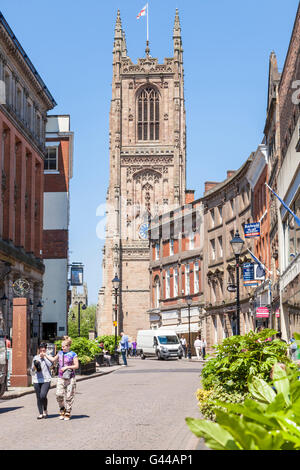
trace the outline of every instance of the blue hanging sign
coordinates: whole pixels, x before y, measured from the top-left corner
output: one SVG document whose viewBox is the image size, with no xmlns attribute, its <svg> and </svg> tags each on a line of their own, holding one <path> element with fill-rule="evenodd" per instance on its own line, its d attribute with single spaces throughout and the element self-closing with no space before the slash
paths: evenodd
<svg viewBox="0 0 300 470">
<path fill-rule="evenodd" d="M 259 284 L 257 280 L 255 280 L 254 273 L 254 263 L 244 263 L 243 266 L 243 274 L 244 286 L 258 286 Z"/>
<path fill-rule="evenodd" d="M 244 234 L 245 238 L 249 238 L 260 237 L 260 222 L 255 222 L 257 223 L 244 224 Z"/>
</svg>

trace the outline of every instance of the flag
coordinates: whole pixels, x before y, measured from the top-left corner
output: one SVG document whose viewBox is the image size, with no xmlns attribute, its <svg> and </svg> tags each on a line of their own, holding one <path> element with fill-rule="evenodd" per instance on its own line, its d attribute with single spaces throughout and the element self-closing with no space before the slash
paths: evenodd
<svg viewBox="0 0 300 470">
<path fill-rule="evenodd" d="M 298 225 L 299 227 L 300 225 L 300 218 L 294 214 L 290 208 L 285 203 L 276 193 L 267 183 L 265 183 L 266 185 L 270 190 L 277 198 L 288 212 L 293 216 L 295 220 Z"/>
<path fill-rule="evenodd" d="M 137 20 L 138 19 L 142 16 L 145 16 L 147 7 L 148 7 L 148 2 L 139 13 L 137 16 Z"/>
<path fill-rule="evenodd" d="M 252 257 L 256 262 L 261 270 L 265 272 L 266 268 L 267 269 L 259 259 L 248 249 L 248 251 Z M 261 276 L 262 278 L 263 274 L 261 271 L 261 274 L 260 278 Z"/>
</svg>

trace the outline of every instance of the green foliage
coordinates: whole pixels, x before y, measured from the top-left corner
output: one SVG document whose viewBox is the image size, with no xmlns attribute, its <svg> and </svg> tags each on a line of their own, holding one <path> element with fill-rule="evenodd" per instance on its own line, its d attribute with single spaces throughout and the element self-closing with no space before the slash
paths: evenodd
<svg viewBox="0 0 300 470">
<path fill-rule="evenodd" d="M 95 329 L 96 305 L 89 305 L 86 309 L 82 309 L 82 305 L 80 311 L 80 336 L 88 338 L 89 336 L 89 331 Z M 78 337 L 78 307 L 69 310 L 68 321 L 68 332 L 69 336 L 73 338 Z"/>
<path fill-rule="evenodd" d="M 85 364 L 91 362 L 99 352 L 99 350 L 96 340 L 89 340 L 83 337 L 78 337 L 76 338 L 72 338 L 71 350 L 75 352 L 78 356 L 79 361 L 81 364 Z M 54 342 L 56 343 L 58 352 L 61 348 L 62 340 Z"/>
<path fill-rule="evenodd" d="M 287 344 L 277 339 L 270 341 L 268 339 L 276 334 L 275 330 L 265 329 L 258 333 L 252 331 L 243 336 L 231 336 L 215 347 L 215 355 L 207 363 L 202 371 L 202 383 L 205 391 L 220 386 L 228 393 L 236 391 L 242 393 L 247 393 L 247 385 L 248 379 L 255 376 L 266 381 L 270 381 L 270 372 L 274 364 L 278 362 L 286 364 L 291 363 L 287 355 Z"/>
<path fill-rule="evenodd" d="M 114 352 L 115 348 L 115 336 L 113 335 L 102 335 L 104 336 L 97 337 L 96 340 L 98 343 L 103 342 L 104 344 L 104 348 L 110 352 L 111 354 Z M 117 336 L 117 347 L 121 339 L 121 336 Z"/>
<path fill-rule="evenodd" d="M 245 399 L 249 394 L 245 394 L 235 391 L 231 393 L 226 392 L 223 387 L 217 386 L 216 388 L 208 391 L 201 389 L 197 389 L 197 396 L 199 409 L 201 413 L 205 418 L 215 421 L 216 417 L 215 410 L 218 409 L 225 409 L 215 404 L 217 400 L 218 401 L 229 403 L 244 403 Z"/>
<path fill-rule="evenodd" d="M 243 404 L 234 404 L 215 400 L 215 404 L 221 408 L 215 408 L 216 422 L 190 418 L 186 418 L 186 422 L 194 434 L 198 437 L 203 437 L 208 447 L 214 450 L 300 450 L 300 382 L 297 377 L 298 373 L 292 368 L 287 372 L 277 364 L 274 366 L 273 381 L 274 389 L 260 377 L 252 376 L 249 379 L 248 387 L 251 398 L 247 398 Z"/>
</svg>

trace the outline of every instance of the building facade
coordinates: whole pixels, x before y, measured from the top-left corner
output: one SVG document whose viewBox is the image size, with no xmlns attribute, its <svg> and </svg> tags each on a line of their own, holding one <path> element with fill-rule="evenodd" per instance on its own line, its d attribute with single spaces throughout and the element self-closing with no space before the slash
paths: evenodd
<svg viewBox="0 0 300 470">
<path fill-rule="evenodd" d="M 163 64 L 158 64 L 158 59 L 151 57 L 148 43 L 145 57 L 138 59 L 137 64 L 133 63 L 127 53 L 126 40 L 118 11 L 114 38 L 112 96 L 110 115 L 110 174 L 107 195 L 107 217 L 105 246 L 103 252 L 103 286 L 100 290 L 97 309 L 97 322 L 98 334 L 114 334 L 114 298 L 112 284 L 112 279 L 117 275 L 120 280 L 118 311 L 118 331 L 125 330 L 131 336 L 135 336 L 138 329 L 148 328 L 148 315 L 150 292 L 148 271 L 149 267 L 149 242 L 147 235 L 149 218 L 180 206 L 185 203 L 186 159 L 186 124 L 184 98 L 183 53 L 179 19 L 177 10 L 173 31 L 174 57 L 165 59 Z"/>
<path fill-rule="evenodd" d="M 251 193 L 249 183 L 246 177 L 253 155 L 251 155 L 238 171 L 227 171 L 227 179 L 221 183 L 209 182 L 205 183 L 205 192 L 202 199 L 204 208 L 204 225 L 203 268 L 204 316 L 202 323 L 202 334 L 207 342 L 208 350 L 211 351 L 212 346 L 220 342 L 225 338 L 236 333 L 236 293 L 227 291 L 228 285 L 236 285 L 236 266 L 235 257 L 232 251 L 230 243 L 238 229 L 241 238 L 244 237 L 243 224 L 252 222 L 251 205 Z M 240 267 L 240 302 L 241 306 L 240 323 L 240 333 L 244 334 L 255 327 L 255 319 L 251 310 L 251 290 L 243 285 L 242 272 Z M 248 248 L 252 251 L 252 241 L 246 240 L 240 258 L 240 264 L 251 262 L 252 258 L 247 250 Z"/>
<path fill-rule="evenodd" d="M 299 80 L 300 76 L 300 5 L 299 5 L 283 70 L 281 76 L 278 90 L 279 98 L 280 138 L 280 167 L 277 178 L 277 193 L 291 211 L 299 218 L 300 214 L 300 96 Z M 280 265 L 280 308 L 282 332 L 285 339 L 289 339 L 294 332 L 300 332 L 300 228 L 299 223 L 284 206 L 277 199 L 278 228 Z"/>
<path fill-rule="evenodd" d="M 46 154 L 44 164 L 44 206 L 43 229 L 43 258 L 45 267 L 43 295 L 42 322 L 42 337 L 46 340 L 67 334 L 67 321 L 68 303 L 67 299 L 68 283 L 68 269 L 70 194 L 70 182 L 73 170 L 73 146 L 74 136 L 70 128 L 70 115 L 48 115 L 46 129 Z"/>
<path fill-rule="evenodd" d="M 40 311 L 37 306 L 42 298 L 44 265 L 42 260 L 43 214 L 43 196 L 44 184 L 43 173 L 44 165 L 45 133 L 47 114 L 56 104 L 53 98 L 2 14 L 0 13 L 0 135 L 1 142 L 0 149 L 1 179 L 0 218 L 0 289 L 2 317 L 7 335 L 11 336 L 13 313 L 14 282 L 19 279 L 26 280 L 29 285 L 28 328 L 32 339 L 31 350 L 35 350 L 40 334 Z"/>
<path fill-rule="evenodd" d="M 149 267 L 150 277 L 150 297 L 149 322 L 151 328 L 165 328 L 174 329 L 179 336 L 185 336 L 188 345 L 190 337 L 192 349 L 196 336 L 201 334 L 202 324 L 203 296 L 202 275 L 203 241 L 204 228 L 203 223 L 203 208 L 201 200 L 192 201 L 187 193 L 186 204 L 180 207 L 151 220 L 150 231 L 150 263 Z"/>
</svg>

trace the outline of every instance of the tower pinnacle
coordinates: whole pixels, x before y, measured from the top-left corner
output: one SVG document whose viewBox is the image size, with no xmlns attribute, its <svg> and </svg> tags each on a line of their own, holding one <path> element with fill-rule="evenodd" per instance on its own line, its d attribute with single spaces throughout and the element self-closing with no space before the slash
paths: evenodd
<svg viewBox="0 0 300 470">
<path fill-rule="evenodd" d="M 176 7 L 175 21 L 174 22 L 173 35 L 174 39 L 176 37 L 181 37 L 181 29 L 179 15 L 178 9 Z"/>
</svg>

